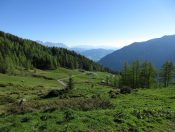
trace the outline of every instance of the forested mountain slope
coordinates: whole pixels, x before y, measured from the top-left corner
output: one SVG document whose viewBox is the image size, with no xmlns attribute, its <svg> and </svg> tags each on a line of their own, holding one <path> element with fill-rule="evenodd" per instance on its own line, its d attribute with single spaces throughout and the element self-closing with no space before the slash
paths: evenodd
<svg viewBox="0 0 175 132">
<path fill-rule="evenodd" d="M 0 71 L 1 73 L 5 73 L 9 71 L 11 71 L 17 68 L 26 68 L 28 69 L 32 68 L 36 68 L 46 70 L 51 69 L 55 69 L 59 67 L 63 67 L 73 69 L 79 68 L 81 69 L 99 71 L 104 71 L 105 69 L 101 66 L 83 56 L 80 55 L 72 51 L 67 50 L 67 49 L 51 47 L 47 47 L 40 44 L 34 41 L 29 40 L 18 37 L 11 34 L 0 31 Z"/>
<path fill-rule="evenodd" d="M 157 68 L 161 68 L 160 67 L 165 61 L 169 60 L 175 62 L 175 35 L 171 35 L 169 36 L 165 36 L 161 38 L 154 39 L 143 42 L 136 42 L 132 44 L 114 52 L 106 56 L 99 61 L 99 64 L 101 64 L 105 66 L 114 70 L 120 70 L 124 62 L 132 63 L 135 60 L 145 61 L 149 61 L 153 63 Z"/>
</svg>

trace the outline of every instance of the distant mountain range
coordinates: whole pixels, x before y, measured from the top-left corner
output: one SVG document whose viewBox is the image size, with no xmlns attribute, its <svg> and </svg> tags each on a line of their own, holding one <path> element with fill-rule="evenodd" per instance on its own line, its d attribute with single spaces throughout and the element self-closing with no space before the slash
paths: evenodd
<svg viewBox="0 0 175 132">
<path fill-rule="evenodd" d="M 108 54 L 112 53 L 114 50 L 110 49 L 89 49 L 91 50 L 87 50 L 80 52 L 80 54 L 86 56 L 86 57 L 95 61 L 98 61 L 102 58 Z"/>
<path fill-rule="evenodd" d="M 54 47 L 65 48 L 76 52 L 94 61 L 98 61 L 102 58 L 108 54 L 109 54 L 116 50 L 117 49 L 109 49 L 95 48 L 94 50 L 94 47 L 86 46 L 80 46 L 74 47 L 70 47 L 65 44 L 61 43 L 46 42 L 40 41 L 36 41 L 39 43 L 45 46 L 52 47 Z"/>
<path fill-rule="evenodd" d="M 66 49 L 70 48 L 68 46 L 62 43 L 57 43 L 49 42 L 45 42 L 37 40 L 36 42 L 37 42 L 45 46 L 52 47 L 66 48 Z"/>
<path fill-rule="evenodd" d="M 149 61 L 153 63 L 157 68 L 160 68 L 163 63 L 168 60 L 175 62 L 175 35 L 168 35 L 170 36 L 165 36 L 161 38 L 152 39 L 144 42 L 138 42 L 132 43 L 132 44 L 121 49 L 117 50 L 110 54 L 102 58 L 98 63 L 113 70 L 120 70 L 124 62 L 132 63 L 135 60 L 145 61 Z"/>
</svg>

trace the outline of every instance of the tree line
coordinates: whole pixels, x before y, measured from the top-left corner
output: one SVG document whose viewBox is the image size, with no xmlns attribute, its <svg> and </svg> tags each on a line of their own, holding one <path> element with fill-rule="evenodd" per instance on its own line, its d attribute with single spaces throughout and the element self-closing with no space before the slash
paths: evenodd
<svg viewBox="0 0 175 132">
<path fill-rule="evenodd" d="M 37 42 L 26 39 L 23 39 L 8 33 L 3 33 L 5 32 L 0 31 L 0 72 L 2 73 L 6 73 L 22 67 L 23 68 L 29 69 L 36 68 L 44 70 L 57 69 L 55 68 L 62 67 L 72 69 L 82 69 L 90 71 L 110 71 L 109 69 L 105 68 L 104 68 L 100 65 L 92 61 L 81 55 L 63 48 L 49 47 L 47 47 L 37 43 Z"/>
<path fill-rule="evenodd" d="M 146 61 L 142 63 L 141 62 L 137 60 L 137 61 L 132 62 L 132 64 L 124 63 L 119 75 L 115 76 L 107 76 L 105 81 L 106 85 L 109 85 L 115 87 L 129 87 L 133 89 L 140 88 L 148 88 L 158 86 L 162 86 L 167 87 L 171 84 L 174 83 L 175 72 L 175 68 L 174 64 L 170 61 L 166 61 L 159 70 L 155 68 L 151 62 Z"/>
</svg>

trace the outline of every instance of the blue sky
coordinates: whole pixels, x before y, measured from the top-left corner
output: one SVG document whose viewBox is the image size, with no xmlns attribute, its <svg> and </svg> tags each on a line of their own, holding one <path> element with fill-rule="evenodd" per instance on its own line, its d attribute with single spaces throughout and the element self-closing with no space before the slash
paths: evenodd
<svg viewBox="0 0 175 132">
<path fill-rule="evenodd" d="M 161 36 L 166 35 L 175 34 L 175 0 L 0 0 L 0 30 L 14 34 L 20 36 L 24 38 L 28 38 L 34 40 L 38 40 L 56 42 L 61 42 L 71 46 L 83 45 L 87 45 L 99 47 L 121 47 L 129 44 L 135 41 L 142 41 Z"/>
</svg>

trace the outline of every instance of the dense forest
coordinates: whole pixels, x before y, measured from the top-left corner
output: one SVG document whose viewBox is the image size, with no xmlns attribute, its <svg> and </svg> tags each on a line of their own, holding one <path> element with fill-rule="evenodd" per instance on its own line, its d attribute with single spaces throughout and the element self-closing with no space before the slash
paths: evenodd
<svg viewBox="0 0 175 132">
<path fill-rule="evenodd" d="M 102 66 L 88 59 L 87 58 L 76 53 L 63 48 L 50 47 L 46 47 L 37 43 L 37 42 L 26 39 L 23 39 L 8 33 L 3 33 L 5 32 L 0 31 L 0 72 L 2 73 L 11 72 L 15 69 L 20 68 L 25 68 L 27 69 L 36 68 L 40 69 L 45 70 L 55 69 L 59 67 L 63 67 L 71 69 L 78 69 L 76 68 L 92 71 L 105 71 L 109 70 L 102 67 Z"/>
</svg>

